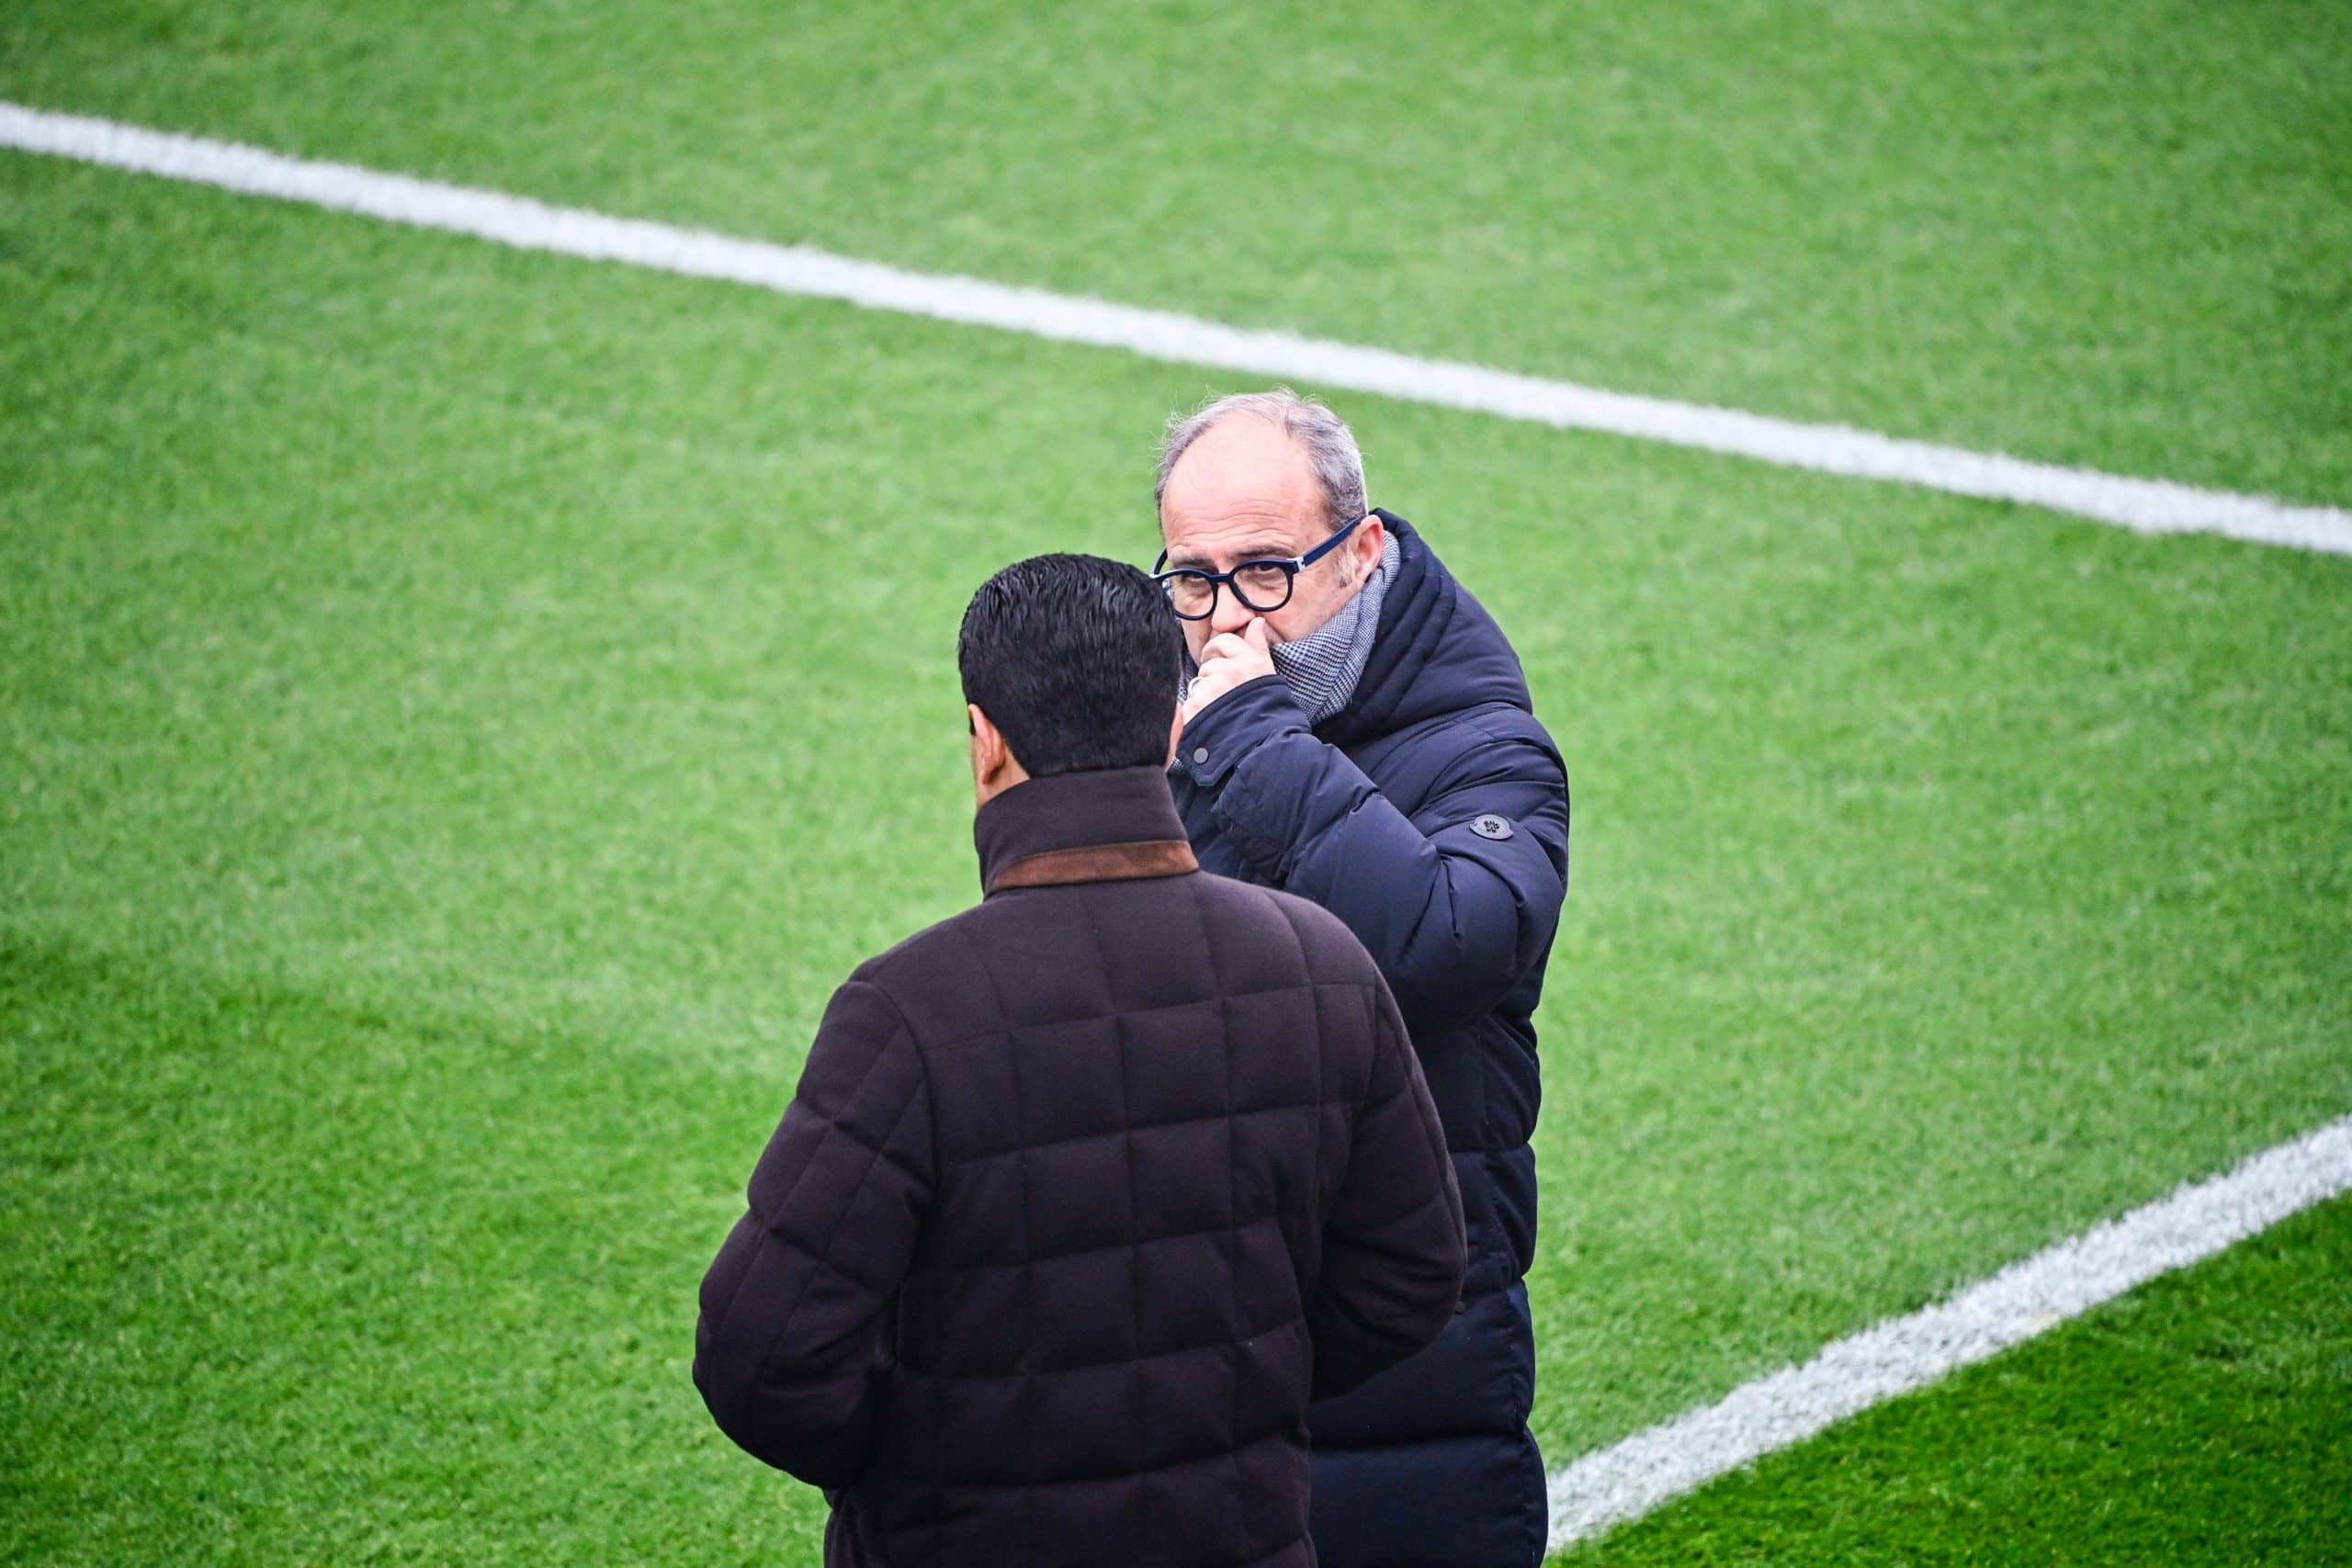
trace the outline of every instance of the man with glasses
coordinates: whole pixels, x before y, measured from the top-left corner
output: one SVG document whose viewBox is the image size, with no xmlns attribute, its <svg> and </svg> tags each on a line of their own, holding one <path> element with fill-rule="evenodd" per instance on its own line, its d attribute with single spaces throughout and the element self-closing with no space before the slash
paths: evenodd
<svg viewBox="0 0 2352 1568">
<path fill-rule="evenodd" d="M 1324 1568 L 1534 1564 L 1546 1538 L 1545 1477 L 1528 1422 L 1535 1361 L 1524 1278 L 1533 1255 L 1536 1191 L 1531 1142 L 1539 1094 L 1533 1014 L 1566 883 L 1569 810 L 1564 763 L 1531 704 L 1519 662 L 1499 628 L 1403 518 L 1367 506 L 1361 458 L 1349 427 L 1322 404 L 1277 390 L 1228 397 L 1170 423 L 1156 488 L 1163 551 L 1155 574 L 1185 627 L 1191 674 L 1171 784 L 1189 839 L 1204 868 L 1306 897 L 1339 916 L 1370 951 L 1398 1000 L 1443 1124 L 1465 1212 L 1470 1264 L 1457 1316 L 1434 1345 L 1347 1395 L 1315 1406 L 1313 1534 Z"/>
</svg>

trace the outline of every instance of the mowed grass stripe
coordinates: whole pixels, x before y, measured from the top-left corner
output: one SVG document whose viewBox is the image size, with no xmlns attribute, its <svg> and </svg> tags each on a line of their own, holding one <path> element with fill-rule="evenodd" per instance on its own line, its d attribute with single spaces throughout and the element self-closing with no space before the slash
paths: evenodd
<svg viewBox="0 0 2352 1568">
<path fill-rule="evenodd" d="M 820 1496 L 742 1461 L 698 1410 L 687 1379 L 695 1273 L 740 1208 L 740 1194 L 695 1153 L 745 1141 L 779 1087 L 544 1029 L 503 1030 L 447 1011 L 428 1021 L 323 1000 L 249 979 L 197 976 L 149 959 L 27 942 L 0 931 L 0 1065 L 12 1107 L 8 1149 L 0 1158 L 0 1218 L 9 1237 L 0 1319 L 0 1557 L 48 1563 L 816 1562 L 825 1510 Z"/>
<path fill-rule="evenodd" d="M 491 240 L 506 245 L 727 281 L 1265 377 L 1283 378 L 1567 429 L 1600 432 L 1812 469 L 2045 508 L 2149 533 L 2201 533 L 2340 554 L 2352 552 L 2352 513 L 1900 439 L 1842 426 L 1819 425 L 1636 395 L 1351 344 L 1231 326 L 1184 315 L 949 275 L 925 274 L 802 247 L 782 246 L 337 164 L 289 157 L 255 147 L 0 103 L 0 145 Z"/>
<path fill-rule="evenodd" d="M 1340 27 L 1306 0 L 1106 9 L 1069 0 L 979 0 L 944 28 L 921 8 L 881 5 L 777 17 L 754 0 L 715 0 L 681 26 L 619 0 L 473 12 L 461 28 L 424 0 L 219 0 L 194 12 L 156 0 L 17 0 L 0 11 L 0 98 L 202 134 L 946 273 L 995 278 L 1700 403 L 2323 504 L 2352 504 L 2352 320 L 2340 259 L 2352 246 L 2352 14 L 2335 0 L 2229 7 L 2162 0 L 2121 9 L 2064 4 L 1709 0 L 1668 8 L 1467 10 L 1426 0 L 1363 0 Z"/>
</svg>

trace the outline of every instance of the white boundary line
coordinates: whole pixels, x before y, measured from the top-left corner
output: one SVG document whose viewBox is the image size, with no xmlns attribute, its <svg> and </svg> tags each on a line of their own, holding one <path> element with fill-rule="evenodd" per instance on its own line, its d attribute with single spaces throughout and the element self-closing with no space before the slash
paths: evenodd
<svg viewBox="0 0 2352 1568">
<path fill-rule="evenodd" d="M 920 273 L 827 253 L 543 204 L 527 198 L 0 102 L 0 145 L 476 237 L 519 248 L 607 261 L 1129 352 L 1147 357 L 1315 383 L 1565 428 L 1594 431 L 1756 458 L 1775 464 L 2038 506 L 2150 533 L 2196 532 L 2352 555 L 2352 512 L 1899 439 L 1839 425 L 1810 424 L 1277 332 L 1240 329 L 1190 316 L 954 276 Z"/>
<path fill-rule="evenodd" d="M 1578 1460 L 1550 1478 L 1550 1551 L 1635 1517 L 1764 1455 L 1795 1444 L 1870 1406 L 1920 1388 L 2043 1332 L 2162 1274 L 2193 1264 L 2299 1212 L 2352 1189 L 2352 1115 L 2250 1157 L 2225 1174 L 2198 1182 L 2010 1266 L 1948 1300 L 1835 1342 L 1806 1362 L 1748 1382 L 1714 1404 L 1698 1408 Z"/>
</svg>

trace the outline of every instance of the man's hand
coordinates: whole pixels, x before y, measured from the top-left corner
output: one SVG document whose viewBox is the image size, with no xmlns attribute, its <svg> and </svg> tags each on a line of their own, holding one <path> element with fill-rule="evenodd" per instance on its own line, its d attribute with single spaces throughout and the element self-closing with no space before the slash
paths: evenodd
<svg viewBox="0 0 2352 1568">
<path fill-rule="evenodd" d="M 1262 676 L 1276 673 L 1270 653 L 1270 636 L 1264 619 L 1251 619 L 1240 634 L 1222 634 L 1209 638 L 1198 656 L 1198 672 L 1187 689 L 1182 713 L 1186 723 L 1225 693 Z"/>
</svg>

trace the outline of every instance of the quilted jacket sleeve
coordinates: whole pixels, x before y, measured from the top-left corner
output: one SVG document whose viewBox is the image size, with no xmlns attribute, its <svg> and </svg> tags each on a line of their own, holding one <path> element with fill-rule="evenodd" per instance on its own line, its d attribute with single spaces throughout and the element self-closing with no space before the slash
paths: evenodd
<svg viewBox="0 0 2352 1568">
<path fill-rule="evenodd" d="M 1433 1104 L 1396 1007 L 1376 981 L 1373 1064 L 1364 1098 L 1357 1109 L 1347 1168 L 1334 1207 L 1325 1221 L 1321 1269 L 1308 1305 L 1308 1325 L 1315 1347 L 1313 1393 L 1317 1399 L 1344 1393 L 1436 1339 L 1454 1313 L 1466 1265 L 1464 1224 L 1457 1184 Z"/>
<path fill-rule="evenodd" d="M 898 1010 L 877 988 L 854 977 L 833 996 L 808 1054 L 797 1091 L 750 1179 L 748 1212 L 738 1221 L 702 1282 L 693 1377 L 718 1427 L 748 1452 L 813 1484 L 838 1489 L 857 1478 L 871 1450 L 878 1380 L 888 1369 L 887 1325 L 896 1292 L 909 1269 L 933 1189 L 931 1110 L 922 1063 Z"/>
<path fill-rule="evenodd" d="M 1432 786 L 1409 817 L 1382 793 L 1345 752 L 1317 737 L 1278 675 L 1236 687 L 1194 718 L 1182 737 L 1195 783 L 1211 791 L 1217 821 L 1258 877 L 1338 914 L 1374 957 L 1415 1031 L 1442 1031 L 1488 1010 L 1542 963 L 1551 944 L 1566 890 L 1568 803 L 1564 764 L 1539 726 L 1522 713 L 1464 720 L 1435 731 L 1425 743 L 1449 749 Z"/>
</svg>

